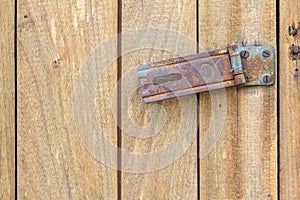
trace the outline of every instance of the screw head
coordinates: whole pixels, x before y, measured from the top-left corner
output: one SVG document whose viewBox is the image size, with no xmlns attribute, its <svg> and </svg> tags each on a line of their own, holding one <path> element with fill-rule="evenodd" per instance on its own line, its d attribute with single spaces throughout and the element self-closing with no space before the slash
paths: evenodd
<svg viewBox="0 0 300 200">
<path fill-rule="evenodd" d="M 298 29 L 294 29 L 291 34 L 294 36 L 296 36 L 298 33 Z"/>
<path fill-rule="evenodd" d="M 251 55 L 250 54 L 248 51 L 244 50 L 240 52 L 241 57 L 243 58 L 247 58 Z"/>
<path fill-rule="evenodd" d="M 268 83 L 272 82 L 273 79 L 271 75 L 269 74 L 265 74 L 262 76 L 262 80 L 264 83 Z"/>
<path fill-rule="evenodd" d="M 262 53 L 263 57 L 268 58 L 266 57 L 270 57 L 270 53 L 271 54 L 269 50 L 264 50 Z"/>
<path fill-rule="evenodd" d="M 293 54 L 296 55 L 300 52 L 298 51 L 300 51 L 298 46 L 296 47 L 294 47 L 293 50 Z"/>
<path fill-rule="evenodd" d="M 290 36 L 296 36 L 298 33 L 298 29 L 294 27 L 296 26 L 293 24 L 293 26 L 289 26 L 288 31 Z"/>
</svg>

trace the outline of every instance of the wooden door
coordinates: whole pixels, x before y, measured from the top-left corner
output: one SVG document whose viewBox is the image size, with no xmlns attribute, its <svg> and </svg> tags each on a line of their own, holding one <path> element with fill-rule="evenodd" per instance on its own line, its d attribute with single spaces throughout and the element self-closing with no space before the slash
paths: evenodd
<svg viewBox="0 0 300 200">
<path fill-rule="evenodd" d="M 1 186 L 0 199 L 9 199 L 14 197 L 15 185 L 15 149 L 15 108 L 15 83 L 14 54 L 15 50 L 14 45 L 14 2 L 8 1 L 2 1 L 2 5 L 0 6 L 1 26 L 0 24 L 1 43 L 0 54 L 2 58 L 0 62 L 1 69 L 0 74 L 0 117 L 1 115 L 0 124 L 0 178 Z"/>
<path fill-rule="evenodd" d="M 299 106 L 299 61 L 289 59 L 291 45 L 300 46 L 299 33 L 294 30 L 300 28 L 298 1 L 292 0 L 281 2 L 273 0 L 260 1 L 232 0 L 187 0 L 158 1 L 122 0 L 85 1 L 77 0 L 48 1 L 21 0 L 13 2 L 5 0 L 1 7 L 1 41 L 0 106 L 1 119 L 0 128 L 0 158 L 1 162 L 0 179 L 1 186 L 0 199 L 108 199 L 300 199 Z M 140 65 L 151 62 L 226 47 L 233 44 L 260 44 L 273 46 L 276 51 L 276 84 L 265 87 L 235 87 L 181 97 L 145 105 L 138 89 L 136 69 Z M 217 136 L 206 150 L 205 143 L 207 135 Z"/>
</svg>

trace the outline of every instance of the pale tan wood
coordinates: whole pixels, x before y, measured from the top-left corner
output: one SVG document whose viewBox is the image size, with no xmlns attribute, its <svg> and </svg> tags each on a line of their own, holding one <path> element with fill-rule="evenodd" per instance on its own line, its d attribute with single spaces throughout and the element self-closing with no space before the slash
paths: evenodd
<svg viewBox="0 0 300 200">
<path fill-rule="evenodd" d="M 1 2 L 0 11 L 0 31 L 1 39 L 0 37 L 1 44 L 0 53 L 1 57 L 0 64 L 1 69 L 0 72 L 0 117 L 1 115 L 0 124 L 0 185 L 1 186 L 0 193 L 0 199 L 14 199 L 15 195 L 15 126 L 15 83 L 14 78 L 15 74 L 14 61 L 14 1 L 5 0 Z"/>
<path fill-rule="evenodd" d="M 211 107 L 211 96 L 215 102 L 221 99 L 222 91 L 200 95 L 200 147 L 204 137 L 208 129 L 212 114 L 216 119 L 221 108 L 226 105 L 227 113 L 222 133 L 214 148 L 208 155 L 200 160 L 200 199 L 277 199 L 277 168 L 276 163 L 277 159 L 276 114 L 276 85 L 271 87 L 231 88 L 226 90 L 226 103 Z M 240 44 L 244 41 L 248 41 L 248 45 L 256 42 L 260 42 L 266 45 L 276 46 L 276 5 L 274 0 L 262 1 L 221 1 L 215 1 L 199 0 L 199 30 L 200 46 L 206 50 L 225 47 L 233 43 Z M 218 127 L 222 126 L 222 123 L 217 121 L 212 126 Z M 213 130 L 212 133 L 217 134 Z"/>
<path fill-rule="evenodd" d="M 104 165 L 96 159 L 94 155 L 79 136 L 74 119 L 73 96 L 73 91 L 81 65 L 91 52 L 107 39 L 117 34 L 117 1 L 111 1 L 42 1 L 20 0 L 18 4 L 18 22 L 17 26 L 18 32 L 18 198 L 23 199 L 117 199 L 117 171 Z M 110 110 L 102 105 L 110 100 L 117 81 L 117 65 L 115 61 L 110 67 L 110 71 L 104 74 L 96 93 L 96 112 L 100 125 L 105 123 L 107 136 L 116 145 L 117 129 Z M 81 95 L 85 95 L 84 90 L 93 92 L 92 88 L 84 88 Z M 83 81 L 90 82 L 89 78 Z M 83 106 L 82 110 L 88 109 Z"/>
<path fill-rule="evenodd" d="M 300 124 L 299 126 L 300 117 L 299 113 L 300 107 L 300 76 L 299 67 L 300 69 L 299 61 L 293 61 L 289 59 L 289 48 L 292 44 L 300 46 L 299 33 L 294 37 L 289 35 L 287 27 L 294 25 L 299 30 L 299 25 L 300 21 L 299 12 L 300 8 L 299 1 L 293 0 L 289 1 L 280 1 L 280 61 L 279 65 L 280 79 L 280 128 L 279 132 L 280 136 L 280 199 L 300 199 L 300 151 L 299 153 L 300 145 Z"/>
<path fill-rule="evenodd" d="M 177 134 L 189 134 L 187 130 L 192 126 L 195 130 L 194 134 L 194 142 L 186 152 L 177 160 L 170 165 L 159 170 L 147 173 L 142 173 L 138 174 L 125 172 L 122 173 L 122 199 L 197 199 L 197 156 L 196 123 L 197 102 L 192 103 L 192 98 L 196 99 L 196 96 L 183 97 L 182 104 L 189 105 L 192 111 L 190 121 L 183 124 L 181 117 L 181 112 L 186 112 L 177 99 L 166 100 L 159 103 L 145 104 L 142 100 L 140 92 L 136 90 L 129 101 L 129 110 L 122 111 L 122 121 L 125 122 L 124 118 L 130 116 L 131 122 L 136 124 L 141 127 L 153 123 L 158 123 L 154 126 L 153 133 L 157 130 L 159 126 L 163 124 L 163 127 L 154 135 L 148 138 L 136 138 L 130 135 L 131 133 L 123 130 L 122 135 L 122 149 L 130 152 L 137 153 L 142 152 L 147 153 L 160 150 L 165 147 L 176 138 Z M 196 1 L 142 1 L 124 0 L 122 7 L 122 32 L 132 31 L 141 28 L 150 27 L 158 29 L 169 29 L 181 33 L 185 37 L 196 40 Z M 132 72 L 136 78 L 136 67 L 142 64 L 179 56 L 173 52 L 160 51 L 159 49 L 141 49 L 122 55 L 122 76 Z M 192 45 L 184 42 L 179 46 L 179 36 L 174 38 L 161 30 L 157 30 L 154 34 L 149 36 L 145 33 L 143 41 L 154 37 L 153 46 L 163 46 L 171 40 L 175 47 L 186 49 L 186 54 L 196 53 L 196 44 Z M 122 95 L 122 107 L 126 104 L 128 99 L 124 99 L 126 95 L 124 91 L 128 85 L 123 84 Z M 156 119 L 164 113 L 158 106 L 162 106 L 165 112 L 166 122 L 160 121 Z M 127 49 L 128 43 L 126 38 L 122 37 L 122 50 Z M 180 133 L 177 133 L 180 124 L 186 129 Z M 132 38 L 132 46 L 139 42 L 134 42 L 135 38 Z M 134 79 L 132 84 L 136 84 L 137 79 Z M 152 165 L 151 160 L 145 165 Z M 187 141 L 182 141 L 179 147 Z M 165 162 L 163 158 L 161 162 Z M 153 117 L 152 121 L 149 119 Z"/>
</svg>

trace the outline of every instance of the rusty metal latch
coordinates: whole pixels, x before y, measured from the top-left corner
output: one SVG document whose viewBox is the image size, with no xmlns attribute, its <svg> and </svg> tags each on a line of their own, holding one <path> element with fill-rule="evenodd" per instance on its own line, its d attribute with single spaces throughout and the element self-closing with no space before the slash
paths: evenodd
<svg viewBox="0 0 300 200">
<path fill-rule="evenodd" d="M 274 84 L 275 76 L 275 59 L 274 48 L 270 46 L 239 46 L 233 45 L 226 48 L 188 56 L 175 58 L 140 66 L 138 69 L 138 75 L 140 83 L 140 87 L 143 99 L 147 103 L 176 97 L 191 94 L 212 90 L 234 86 L 265 86 Z"/>
</svg>

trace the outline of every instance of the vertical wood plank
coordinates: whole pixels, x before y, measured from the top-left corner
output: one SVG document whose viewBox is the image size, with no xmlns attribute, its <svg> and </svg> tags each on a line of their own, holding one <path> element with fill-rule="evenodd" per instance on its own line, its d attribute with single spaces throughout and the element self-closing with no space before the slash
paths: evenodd
<svg viewBox="0 0 300 200">
<path fill-rule="evenodd" d="M 299 61 L 289 59 L 290 50 L 289 49 L 293 44 L 300 47 L 299 33 L 300 23 L 299 10 L 300 8 L 299 1 L 293 0 L 289 1 L 281 1 L 280 4 L 280 59 L 279 67 L 280 79 L 279 87 L 280 91 L 280 141 L 280 199 L 299 199 L 300 197 L 300 141 L 300 124 L 299 126 L 300 117 L 299 113 L 300 107 L 300 76 L 299 67 L 300 69 Z M 298 30 L 298 34 L 294 36 L 289 35 L 288 28 L 294 25 Z"/>
<path fill-rule="evenodd" d="M 226 104 L 220 102 L 219 106 L 211 107 L 212 103 L 211 99 L 217 102 L 221 99 L 221 91 L 212 93 L 200 94 L 200 147 L 203 140 L 210 125 L 211 116 L 217 119 L 221 106 L 226 106 L 227 111 L 226 118 L 221 136 L 212 151 L 205 157 L 200 160 L 200 199 L 277 199 L 277 176 L 276 161 L 277 157 L 276 116 L 276 85 L 269 87 L 256 87 L 242 88 L 238 89 L 234 88 L 226 89 Z M 233 43 L 240 44 L 244 41 L 248 41 L 248 44 L 253 44 L 258 41 L 266 45 L 276 46 L 276 5 L 274 0 L 264 1 L 247 1 L 241 0 L 221 1 L 215 1 L 199 0 L 199 30 L 200 46 L 206 50 L 220 48 L 227 46 Z M 217 121 L 211 126 L 218 127 L 223 125 L 222 123 Z M 217 134 L 214 130 L 211 134 Z"/>
<path fill-rule="evenodd" d="M 0 192 L 0 199 L 14 199 L 15 191 L 15 129 L 15 92 L 15 83 L 14 78 L 15 74 L 14 61 L 14 1 L 5 0 L 1 2 L 0 13 L 1 24 L 0 25 L 1 44 L 0 53 L 1 57 L 0 64 L 1 69 L 0 72 L 0 117 L 1 115 L 0 124 L 0 161 L 1 165 L 0 170 L 0 183 L 1 187 Z"/>
<path fill-rule="evenodd" d="M 81 65 L 94 49 L 107 39 L 117 34 L 117 5 L 115 1 L 54 1 L 44 0 L 40 1 L 26 0 L 19 0 L 18 5 L 18 132 L 18 195 L 20 199 L 117 199 L 117 171 L 105 166 L 95 159 L 87 147 L 79 136 L 74 119 L 73 96 L 73 91 Z M 103 107 L 103 102 L 109 102 L 117 81 L 117 65 L 115 61 L 98 86 L 96 104 L 99 124 L 104 123 L 108 131 L 107 136 L 116 145 L 116 126 L 109 110 Z M 82 89 L 93 92 L 91 87 Z M 82 111 L 88 108 L 82 106 Z M 90 80 L 81 80 L 89 83 Z"/>
<path fill-rule="evenodd" d="M 132 135 L 133 133 L 123 129 L 122 134 L 122 150 L 137 153 L 150 153 L 165 148 L 180 134 L 189 135 L 188 129 L 192 126 L 194 130 L 194 142 L 186 152 L 179 158 L 169 165 L 161 169 L 146 173 L 138 173 L 122 172 L 122 199 L 197 199 L 197 147 L 196 132 L 197 120 L 196 116 L 197 108 L 197 103 L 192 101 L 192 98 L 196 99 L 196 96 L 185 97 L 181 99 L 182 104 L 189 105 L 191 112 L 187 115 L 191 117 L 188 123 L 183 121 L 180 114 L 186 112 L 177 99 L 167 100 L 159 103 L 145 104 L 142 100 L 141 95 L 138 89 L 134 91 L 129 100 L 125 97 L 127 84 L 122 83 L 122 106 L 125 107 L 128 103 L 128 110 L 122 109 L 122 123 L 126 125 L 125 118 L 130 118 L 132 123 L 142 128 L 148 125 L 154 125 L 149 138 L 139 138 L 139 135 Z M 196 1 L 191 0 L 187 1 L 144 1 L 122 0 L 122 32 L 137 31 L 141 28 L 170 29 L 196 41 Z M 168 58 L 183 56 L 158 49 L 138 49 L 125 54 L 124 51 L 131 47 L 126 38 L 122 36 L 122 49 L 124 54 L 122 57 L 122 76 L 126 78 L 126 74 L 134 73 L 133 77 L 137 77 L 136 72 L 136 67 L 140 65 Z M 157 30 L 152 34 L 145 33 L 140 39 L 146 43 L 148 39 L 153 41 L 153 46 L 168 46 L 168 45 L 185 49 L 186 54 L 196 53 L 196 43 L 189 45 L 186 42 L 179 46 L 180 36 L 172 38 L 171 34 L 161 30 Z M 159 165 L 159 162 L 155 163 L 150 159 L 144 166 L 146 168 L 150 165 Z M 136 38 L 131 38 L 132 46 L 139 42 Z M 165 121 L 157 119 L 165 113 Z M 178 147 L 179 150 L 186 141 L 184 139 Z M 138 158 L 133 158 L 131 163 L 138 162 Z M 180 126 L 186 128 L 178 133 Z M 136 84 L 137 80 L 133 79 L 131 84 Z M 122 164 L 126 162 L 124 157 L 122 157 Z M 163 162 L 169 158 L 162 158 L 161 162 Z M 171 155 L 174 150 L 170 150 Z"/>
</svg>

